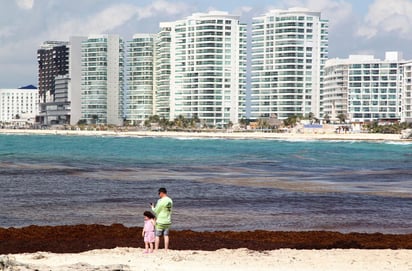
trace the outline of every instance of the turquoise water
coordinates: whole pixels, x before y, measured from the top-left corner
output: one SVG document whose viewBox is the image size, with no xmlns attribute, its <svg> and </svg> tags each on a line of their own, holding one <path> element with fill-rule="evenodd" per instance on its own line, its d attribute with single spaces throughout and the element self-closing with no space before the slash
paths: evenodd
<svg viewBox="0 0 412 271">
<path fill-rule="evenodd" d="M 142 225 L 142 212 L 149 208 L 148 204 L 157 200 L 157 189 L 162 186 L 168 187 L 169 195 L 175 200 L 174 219 L 174 228 L 198 230 L 323 230 L 400 233 L 412 232 L 412 144 L 398 143 L 309 141 L 251 140 L 195 139 L 104 137 L 12 135 L 0 135 L 0 205 L 0 227 L 18 227 L 30 225 L 53 225 L 91 223 L 107 224 L 120 223 L 130 226 Z"/>
</svg>

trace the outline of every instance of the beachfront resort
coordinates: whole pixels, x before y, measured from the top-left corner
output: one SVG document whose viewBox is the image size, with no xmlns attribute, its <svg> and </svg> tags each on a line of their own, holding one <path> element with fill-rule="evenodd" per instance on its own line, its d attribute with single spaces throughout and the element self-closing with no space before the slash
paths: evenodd
<svg viewBox="0 0 412 271">
<path fill-rule="evenodd" d="M 217 11 L 198 13 L 176 21 L 160 23 L 158 33 L 148 34 L 136 33 L 130 41 L 113 34 L 68 37 L 68 41 L 45 41 L 37 51 L 38 69 L 38 89 L 32 86 L 21 89 L 0 89 L 0 120 L 3 128 L 52 128 L 100 130 L 110 127 L 128 127 L 121 129 L 136 130 L 227 129 L 231 131 L 252 130 L 303 133 L 308 132 L 317 133 L 379 132 L 400 134 L 412 121 L 412 60 L 404 60 L 400 52 L 387 52 L 383 61 L 371 55 L 351 55 L 346 59 L 329 59 L 328 52 L 329 19 L 323 17 L 321 13 L 303 8 L 291 8 L 284 10 L 273 10 L 254 18 L 251 24 L 250 59 L 248 59 L 248 25 L 241 21 L 239 16 Z M 390 126 L 386 129 L 379 129 L 383 125 Z"/>
</svg>

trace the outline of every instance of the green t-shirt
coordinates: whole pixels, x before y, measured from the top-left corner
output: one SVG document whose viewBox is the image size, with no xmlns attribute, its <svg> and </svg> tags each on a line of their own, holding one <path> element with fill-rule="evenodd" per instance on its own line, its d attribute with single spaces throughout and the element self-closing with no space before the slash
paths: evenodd
<svg viewBox="0 0 412 271">
<path fill-rule="evenodd" d="M 166 196 L 157 201 L 156 206 L 152 209 L 156 216 L 156 224 L 166 225 L 170 225 L 172 223 L 171 216 L 172 211 L 173 203 L 172 199 Z"/>
</svg>

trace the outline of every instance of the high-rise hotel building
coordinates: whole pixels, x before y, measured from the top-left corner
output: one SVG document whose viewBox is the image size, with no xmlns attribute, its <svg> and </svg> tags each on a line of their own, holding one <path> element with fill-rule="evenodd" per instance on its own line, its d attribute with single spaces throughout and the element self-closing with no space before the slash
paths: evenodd
<svg viewBox="0 0 412 271">
<path fill-rule="evenodd" d="M 235 124 L 245 116 L 246 74 L 247 40 L 246 25 L 239 23 L 239 16 L 234 16 L 227 13 L 214 11 L 207 13 L 196 13 L 182 20 L 160 24 L 161 29 L 154 39 L 154 49 L 153 64 L 155 69 L 153 91 L 153 113 L 171 120 L 181 116 L 188 118 L 198 117 L 204 124 L 210 125 Z M 137 99 L 138 108 L 147 102 L 150 97 L 150 82 L 149 77 L 152 70 L 152 65 L 149 60 L 151 43 L 151 37 L 144 41 L 138 36 L 129 45 L 129 51 L 136 52 L 145 52 L 145 56 L 136 53 L 128 59 L 133 70 L 131 72 L 137 76 L 144 72 L 148 77 L 142 80 L 129 74 L 128 81 L 129 90 Z M 148 105 L 146 112 L 151 111 Z"/>
<path fill-rule="evenodd" d="M 323 96 L 323 106 L 324 114 L 335 120 L 339 114 L 344 114 L 352 122 L 368 122 L 380 120 L 381 121 L 396 121 L 401 120 L 402 116 L 403 70 L 403 61 L 400 53 L 396 52 L 386 52 L 384 60 L 377 59 L 370 55 L 353 55 L 346 59 L 331 59 L 326 62 L 325 69 L 325 78 Z M 405 74 L 408 74 L 408 66 L 404 66 Z"/>
<path fill-rule="evenodd" d="M 37 51 L 38 71 L 39 111 L 40 111 L 36 118 L 37 122 L 45 125 L 54 124 L 58 124 L 61 122 L 68 122 L 69 117 L 65 115 L 61 116 L 57 106 L 55 103 L 56 85 L 56 78 L 60 76 L 66 76 L 69 72 L 69 43 L 61 41 L 45 41 Z"/>
<path fill-rule="evenodd" d="M 174 116 L 171 116 L 170 112 L 171 102 L 172 102 L 171 97 L 171 73 L 172 67 L 171 50 L 172 38 L 171 40 L 172 27 L 173 23 L 168 23 L 160 23 L 160 30 L 156 36 L 155 43 L 155 60 L 154 58 L 155 66 L 155 81 L 154 110 L 155 114 L 163 118 L 168 119 L 173 119 Z"/>
<path fill-rule="evenodd" d="M 45 41 L 37 52 L 38 58 L 38 67 L 39 99 L 38 103 L 39 107 L 39 111 L 36 117 L 38 123 L 42 125 L 65 125 L 67 124 L 76 125 L 81 117 L 80 95 L 81 97 L 81 42 L 86 38 L 82 37 L 70 37 L 69 42 L 63 41 Z"/>
<path fill-rule="evenodd" d="M 69 68 L 69 43 L 61 41 L 47 41 L 42 44 L 40 48 L 37 52 L 38 68 L 38 80 L 39 98 L 39 102 L 42 103 L 50 102 L 54 101 L 55 83 L 55 77 L 60 75 L 64 75 L 68 74 Z"/>
<path fill-rule="evenodd" d="M 124 116 L 123 112 L 124 90 L 124 82 L 123 77 L 124 71 L 123 67 L 124 63 L 124 47 L 122 39 L 117 35 L 97 35 L 95 36 L 90 36 L 82 42 L 82 56 L 81 61 L 82 65 L 81 78 L 82 91 L 81 96 L 81 105 L 82 119 L 92 124 L 101 124 L 122 125 Z"/>
<path fill-rule="evenodd" d="M 320 117 L 321 111 L 321 97 L 323 70 L 324 64 L 328 57 L 328 21 L 321 18 L 321 13 L 299 8 L 294 8 L 286 10 L 273 10 L 260 17 L 253 18 L 252 28 L 251 98 L 251 118 L 256 118 L 276 116 L 281 120 L 294 115 L 307 115 L 312 112 L 316 117 Z"/>
<path fill-rule="evenodd" d="M 243 117 L 245 112 L 247 40 L 246 25 L 240 24 L 238 16 L 229 15 L 227 12 L 214 12 L 193 14 L 192 16 L 174 23 L 171 38 L 172 42 L 171 47 L 171 100 L 170 113 L 173 118 L 182 115 L 186 117 L 197 117 L 207 124 L 215 125 L 233 123 L 238 123 L 239 118 Z"/>
<path fill-rule="evenodd" d="M 408 61 L 402 66 L 403 76 L 402 109 L 402 117 L 401 121 L 406 121 L 404 122 L 412 123 L 412 61 Z"/>
<path fill-rule="evenodd" d="M 128 88 L 127 87 L 125 110 L 126 118 L 136 124 L 148 119 L 150 116 L 154 115 L 154 109 L 155 79 L 155 61 L 154 57 L 155 51 L 155 35 L 151 34 L 135 34 L 131 42 L 128 42 L 127 51 L 127 71 L 126 75 Z"/>
</svg>

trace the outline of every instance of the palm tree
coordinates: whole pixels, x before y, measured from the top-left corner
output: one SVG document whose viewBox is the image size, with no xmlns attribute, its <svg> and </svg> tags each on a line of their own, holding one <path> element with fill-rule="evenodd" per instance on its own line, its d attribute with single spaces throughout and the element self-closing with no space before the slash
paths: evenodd
<svg viewBox="0 0 412 271">
<path fill-rule="evenodd" d="M 183 115 L 179 115 L 174 121 L 174 125 L 179 128 L 186 128 L 187 125 L 185 117 Z"/>
<path fill-rule="evenodd" d="M 93 115 L 92 114 L 93 124 L 97 124 L 99 117 L 98 115 Z"/>
<path fill-rule="evenodd" d="M 338 115 L 337 118 L 339 119 L 340 123 L 345 123 L 345 122 L 347 118 L 345 114 L 342 113 Z"/>
<path fill-rule="evenodd" d="M 331 123 L 330 122 L 330 116 L 327 114 L 326 113 L 323 117 L 327 124 Z"/>
<path fill-rule="evenodd" d="M 162 117 L 159 122 L 160 127 L 164 130 L 168 129 L 166 128 L 170 126 L 170 124 L 169 120 L 168 120 L 164 117 Z"/>
<path fill-rule="evenodd" d="M 295 116 L 290 116 L 286 119 L 284 121 L 284 125 L 287 127 L 292 127 L 296 126 L 297 122 L 300 120 L 299 116 L 293 115 Z"/>
<path fill-rule="evenodd" d="M 268 128 L 269 124 L 268 126 L 268 121 L 266 119 L 260 118 L 258 121 L 258 128 L 262 129 L 267 128 Z"/>
<path fill-rule="evenodd" d="M 240 126 L 244 128 L 246 128 L 246 127 L 249 123 L 249 121 L 247 119 L 243 118 L 242 117 L 239 121 Z"/>
<path fill-rule="evenodd" d="M 310 123 L 313 123 L 313 119 L 315 118 L 315 114 L 312 112 L 311 111 L 308 115 L 308 119 L 310 120 Z"/>
</svg>

